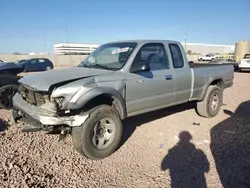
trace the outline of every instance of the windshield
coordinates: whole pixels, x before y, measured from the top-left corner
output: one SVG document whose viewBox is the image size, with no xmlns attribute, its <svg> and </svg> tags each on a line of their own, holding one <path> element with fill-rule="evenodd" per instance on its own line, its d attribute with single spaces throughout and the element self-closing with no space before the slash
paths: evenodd
<svg viewBox="0 0 250 188">
<path fill-rule="evenodd" d="M 125 43 L 111 43 L 102 45 L 94 51 L 85 59 L 77 66 L 80 67 L 87 67 L 104 69 L 111 70 L 118 70 L 122 68 L 126 63 L 131 54 L 135 48 L 137 44 L 138 43 L 127 42 L 123 42 Z"/>
<path fill-rule="evenodd" d="M 24 59 L 22 60 L 18 60 L 14 62 L 19 65 L 22 65 L 28 60 Z"/>
</svg>

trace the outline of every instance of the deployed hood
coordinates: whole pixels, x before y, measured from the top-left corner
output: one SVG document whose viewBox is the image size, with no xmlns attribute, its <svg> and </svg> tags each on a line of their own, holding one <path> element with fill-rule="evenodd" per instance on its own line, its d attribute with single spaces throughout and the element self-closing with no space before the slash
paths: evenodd
<svg viewBox="0 0 250 188">
<path fill-rule="evenodd" d="M 97 75 L 109 73 L 113 72 L 114 71 L 107 70 L 90 68 L 78 67 L 70 67 L 68 68 L 55 69 L 53 70 L 43 72 L 35 73 L 25 76 L 21 79 L 20 78 L 19 82 L 35 90 L 44 91 L 48 91 L 51 86 L 55 84 L 58 84 L 64 82 L 72 81 L 83 78 Z"/>
</svg>

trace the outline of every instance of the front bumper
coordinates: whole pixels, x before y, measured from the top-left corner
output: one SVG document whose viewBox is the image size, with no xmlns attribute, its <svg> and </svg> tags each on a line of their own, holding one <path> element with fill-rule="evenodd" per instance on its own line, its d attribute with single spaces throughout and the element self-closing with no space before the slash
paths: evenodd
<svg viewBox="0 0 250 188">
<path fill-rule="evenodd" d="M 59 116 L 53 112 L 46 110 L 30 104 L 23 99 L 19 93 L 16 93 L 13 98 L 13 109 L 15 113 L 16 114 L 14 118 L 16 118 L 17 114 L 25 118 L 31 119 L 34 121 L 43 125 L 53 125 L 51 126 L 58 125 L 67 125 L 71 127 L 79 126 L 85 122 L 88 117 L 88 114 L 71 116 Z"/>
</svg>

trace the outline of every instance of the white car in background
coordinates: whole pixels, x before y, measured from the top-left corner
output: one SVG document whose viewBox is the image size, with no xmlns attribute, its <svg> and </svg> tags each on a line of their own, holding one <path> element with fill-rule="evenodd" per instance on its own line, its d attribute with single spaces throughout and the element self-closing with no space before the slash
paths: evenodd
<svg viewBox="0 0 250 188">
<path fill-rule="evenodd" d="M 250 70 L 250 54 L 245 54 L 241 61 L 240 62 L 238 68 L 240 72 L 242 69 L 246 69 Z"/>
<path fill-rule="evenodd" d="M 217 58 L 213 55 L 209 54 L 206 54 L 208 55 L 198 57 L 198 61 L 211 61 Z"/>
</svg>

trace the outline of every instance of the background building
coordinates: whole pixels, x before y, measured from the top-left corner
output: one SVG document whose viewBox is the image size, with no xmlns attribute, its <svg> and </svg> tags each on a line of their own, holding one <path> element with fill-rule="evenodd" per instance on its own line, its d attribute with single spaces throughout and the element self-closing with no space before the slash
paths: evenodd
<svg viewBox="0 0 250 188">
<path fill-rule="evenodd" d="M 185 48 L 186 45 L 186 52 L 189 54 L 206 54 L 210 53 L 217 54 L 221 54 L 234 53 L 235 47 L 234 45 L 219 45 L 209 44 L 191 43 L 182 43 L 183 47 Z M 54 54 L 60 54 L 67 55 L 71 54 L 78 55 L 87 55 L 91 53 L 94 50 L 100 46 L 96 44 L 91 44 L 71 43 L 58 43 L 60 44 L 56 44 L 53 46 L 53 50 Z"/>
<path fill-rule="evenodd" d="M 186 49 L 187 53 L 192 54 L 207 54 L 211 53 L 216 54 L 221 54 L 234 53 L 235 50 L 235 46 L 233 45 L 221 45 L 209 44 L 191 43 L 186 43 Z M 185 43 L 183 43 L 182 44 L 185 48 Z"/>
<path fill-rule="evenodd" d="M 100 46 L 96 44 L 91 44 L 69 43 L 61 43 L 53 45 L 53 53 L 55 54 L 72 55 L 88 55 L 94 50 L 98 47 Z"/>
</svg>

